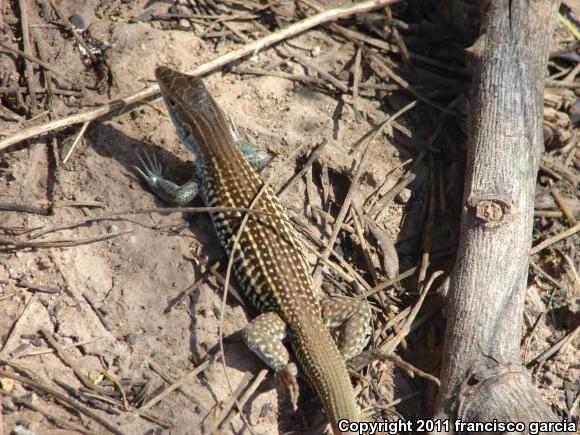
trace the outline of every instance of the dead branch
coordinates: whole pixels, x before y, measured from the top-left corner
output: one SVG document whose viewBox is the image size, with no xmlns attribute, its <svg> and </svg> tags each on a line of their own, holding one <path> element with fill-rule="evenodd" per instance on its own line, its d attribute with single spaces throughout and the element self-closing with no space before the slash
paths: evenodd
<svg viewBox="0 0 580 435">
<path fill-rule="evenodd" d="M 482 8 L 483 13 L 478 55 L 472 95 L 466 178 L 464 190 L 464 206 L 456 264 L 451 274 L 448 301 L 446 340 L 441 376 L 442 383 L 436 408 L 436 418 L 467 422 L 516 421 L 524 423 L 557 420 L 532 385 L 530 377 L 522 365 L 520 354 L 520 335 L 530 251 L 534 208 L 534 189 L 543 144 L 542 127 L 544 74 L 554 14 L 559 3 L 553 0 L 528 2 L 517 0 L 489 2 Z"/>
<path fill-rule="evenodd" d="M 368 0 L 362 2 L 325 10 L 254 41 L 244 45 L 237 49 L 228 52 L 207 63 L 200 65 L 187 73 L 197 76 L 201 76 L 220 68 L 234 61 L 255 53 L 283 40 L 290 38 L 319 25 L 351 16 L 355 14 L 366 12 L 396 3 L 399 0 Z M 92 121 L 112 112 L 155 96 L 159 93 L 158 85 L 154 84 L 138 92 L 91 110 L 82 113 L 71 115 L 37 126 L 30 127 L 20 131 L 0 141 L 0 151 L 24 140 L 56 130 L 78 124 Z M 47 69 L 51 70 L 56 76 L 70 80 L 47 65 L 36 59 L 30 59 Z M 25 53 L 11 48 L 0 40 L 0 46 L 10 50 L 24 57 Z"/>
</svg>

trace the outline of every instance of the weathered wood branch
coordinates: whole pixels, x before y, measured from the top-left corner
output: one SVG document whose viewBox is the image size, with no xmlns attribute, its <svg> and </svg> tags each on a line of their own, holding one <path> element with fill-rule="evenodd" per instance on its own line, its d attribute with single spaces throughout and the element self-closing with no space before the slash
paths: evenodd
<svg viewBox="0 0 580 435">
<path fill-rule="evenodd" d="M 481 35 L 475 49 L 478 61 L 475 69 L 470 114 L 467 166 L 464 194 L 464 205 L 456 264 L 451 274 L 448 296 L 446 341 L 441 376 L 442 383 L 435 412 L 436 418 L 474 422 L 515 421 L 526 423 L 533 421 L 558 421 L 532 385 L 530 376 L 520 362 L 520 339 L 532 233 L 534 192 L 539 161 L 543 146 L 542 124 L 544 75 L 550 37 L 558 0 L 498 0 L 486 2 L 482 9 Z"/>
</svg>

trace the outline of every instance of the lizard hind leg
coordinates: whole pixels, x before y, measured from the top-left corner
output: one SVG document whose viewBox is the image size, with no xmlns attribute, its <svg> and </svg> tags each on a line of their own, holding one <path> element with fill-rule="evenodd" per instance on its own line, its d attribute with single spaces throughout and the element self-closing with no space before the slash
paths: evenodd
<svg viewBox="0 0 580 435">
<path fill-rule="evenodd" d="M 367 345 L 370 338 L 371 320 L 371 310 L 366 300 L 359 300 L 347 297 L 328 297 L 321 300 L 323 321 L 337 341 L 337 345 L 342 355 L 346 361 L 361 353 L 365 346 Z"/>
<path fill-rule="evenodd" d="M 283 342 L 287 336 L 287 326 L 280 316 L 274 312 L 267 312 L 260 315 L 248 323 L 243 333 L 244 340 L 248 347 L 263 361 L 276 372 L 276 378 L 288 388 L 293 406 L 297 410 L 298 390 L 298 386 L 296 378 L 297 374 L 297 368 L 295 364 L 289 361 L 291 355 Z"/>
</svg>

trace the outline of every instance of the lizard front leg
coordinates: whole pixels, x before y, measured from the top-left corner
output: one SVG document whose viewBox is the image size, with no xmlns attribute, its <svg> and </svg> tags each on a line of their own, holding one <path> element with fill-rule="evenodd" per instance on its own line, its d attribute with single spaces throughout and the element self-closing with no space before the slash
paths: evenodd
<svg viewBox="0 0 580 435">
<path fill-rule="evenodd" d="M 134 167 L 147 182 L 153 192 L 163 201 L 169 204 L 177 206 L 182 206 L 187 204 L 197 196 L 199 191 L 199 183 L 194 179 L 180 186 L 163 177 L 162 170 L 162 166 L 154 154 L 151 158 L 147 153 L 144 158 L 138 155 L 141 162 L 141 167 Z M 262 169 L 270 159 L 270 155 L 253 144 L 242 140 L 231 118 L 228 118 L 231 135 L 235 144 L 252 166 L 256 169 Z"/>
<path fill-rule="evenodd" d="M 194 179 L 180 186 L 164 178 L 162 174 L 162 166 L 154 155 L 151 158 L 147 153 L 144 158 L 138 155 L 141 162 L 141 167 L 134 167 L 141 174 L 148 184 L 153 192 L 163 201 L 169 204 L 177 206 L 182 206 L 190 202 L 198 193 L 198 184 Z"/>
</svg>

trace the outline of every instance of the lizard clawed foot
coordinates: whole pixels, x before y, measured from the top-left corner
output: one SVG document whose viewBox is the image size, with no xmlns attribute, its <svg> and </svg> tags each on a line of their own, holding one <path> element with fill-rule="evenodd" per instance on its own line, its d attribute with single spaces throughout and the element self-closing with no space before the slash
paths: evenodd
<svg viewBox="0 0 580 435">
<path fill-rule="evenodd" d="M 298 408 L 297 405 L 299 394 L 299 389 L 298 384 L 296 379 L 297 375 L 297 369 L 296 364 L 292 363 L 288 363 L 285 367 L 279 370 L 275 373 L 275 377 L 277 381 L 286 386 L 289 392 L 291 401 L 292 402 L 293 410 L 296 412 Z"/>
<path fill-rule="evenodd" d="M 162 178 L 162 166 L 158 160 L 155 154 L 150 155 L 146 152 L 143 152 L 143 157 L 139 152 L 137 155 L 141 163 L 141 167 L 135 165 L 134 167 L 149 184 L 156 184 L 157 181 Z"/>
</svg>

